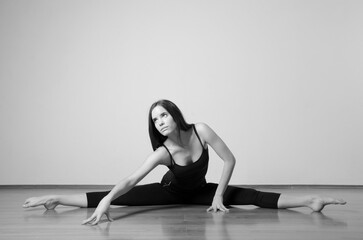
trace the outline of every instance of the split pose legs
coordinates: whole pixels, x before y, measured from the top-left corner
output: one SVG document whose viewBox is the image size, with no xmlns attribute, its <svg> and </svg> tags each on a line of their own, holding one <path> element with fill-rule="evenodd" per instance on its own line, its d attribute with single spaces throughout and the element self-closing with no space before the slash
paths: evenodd
<svg viewBox="0 0 363 240">
<path fill-rule="evenodd" d="M 346 203 L 344 200 L 328 197 L 312 196 L 308 195 L 300 196 L 290 196 L 286 194 L 271 193 L 258 191 L 253 189 L 228 186 L 224 199 L 226 205 L 254 205 L 266 208 L 274 208 L 283 209 L 290 208 L 307 207 L 316 212 L 321 212 L 326 205 L 337 204 L 342 205 Z M 126 194 L 116 199 L 111 203 L 114 205 L 126 205 L 130 206 L 151 205 L 184 204 L 210 205 L 212 201 L 214 191 L 217 186 L 216 184 L 209 184 L 196 194 L 185 194 L 181 195 L 168 191 L 159 183 L 137 186 Z M 47 209 L 53 209 L 59 205 L 79 207 L 97 207 L 98 203 L 110 192 L 97 192 L 69 195 L 49 195 L 37 197 L 33 197 L 26 200 L 23 206 L 25 208 L 35 207 L 43 205 Z"/>
</svg>

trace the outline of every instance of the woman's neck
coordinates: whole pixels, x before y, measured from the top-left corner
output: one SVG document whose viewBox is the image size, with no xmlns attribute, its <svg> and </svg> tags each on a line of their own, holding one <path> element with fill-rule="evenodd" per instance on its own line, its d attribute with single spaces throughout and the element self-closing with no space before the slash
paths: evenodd
<svg viewBox="0 0 363 240">
<path fill-rule="evenodd" d="M 187 131 L 179 130 L 181 131 L 176 130 L 167 137 L 172 145 L 177 145 L 183 148 L 188 145 L 189 140 L 188 137 L 189 136 Z"/>
</svg>

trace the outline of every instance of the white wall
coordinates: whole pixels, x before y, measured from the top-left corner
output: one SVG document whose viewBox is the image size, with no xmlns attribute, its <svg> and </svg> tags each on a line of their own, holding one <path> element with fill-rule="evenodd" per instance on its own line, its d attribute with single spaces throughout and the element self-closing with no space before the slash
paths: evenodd
<svg viewBox="0 0 363 240">
<path fill-rule="evenodd" d="M 363 126 L 363 1 L 162 1 L 42 1 L 36 0 L 28 1 L 0 0 L 0 184 L 113 184 L 136 169 L 151 151 L 147 128 L 147 115 L 150 104 L 161 97 L 170 99 L 180 106 L 189 122 L 207 122 L 224 139 L 238 160 L 231 184 L 363 184 Z M 210 181 L 218 181 L 222 163 L 211 150 Z M 166 168 L 160 167 L 142 182 L 159 181 Z"/>
</svg>

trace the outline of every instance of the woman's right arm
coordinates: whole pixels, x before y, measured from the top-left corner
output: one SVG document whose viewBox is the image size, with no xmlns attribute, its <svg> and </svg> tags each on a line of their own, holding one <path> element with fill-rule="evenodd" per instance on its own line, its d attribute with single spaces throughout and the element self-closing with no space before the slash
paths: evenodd
<svg viewBox="0 0 363 240">
<path fill-rule="evenodd" d="M 83 224 L 87 224 L 96 225 L 100 220 L 104 213 L 111 222 L 112 220 L 109 215 L 108 210 L 112 200 L 113 200 L 124 194 L 130 190 L 148 174 L 152 170 L 159 165 L 168 165 L 169 156 L 165 148 L 161 147 L 152 153 L 138 169 L 132 174 L 115 185 L 108 195 L 105 196 L 100 202 L 91 217 L 83 221 Z"/>
<path fill-rule="evenodd" d="M 116 185 L 115 186 L 106 197 L 108 197 L 111 201 L 115 199 L 124 194 L 130 190 L 139 182 L 150 172 L 156 167 L 159 165 L 167 165 L 167 162 L 169 158 L 169 156 L 167 153 L 165 148 L 159 148 L 155 151 L 154 151 L 136 171 L 128 177 L 122 180 Z"/>
</svg>

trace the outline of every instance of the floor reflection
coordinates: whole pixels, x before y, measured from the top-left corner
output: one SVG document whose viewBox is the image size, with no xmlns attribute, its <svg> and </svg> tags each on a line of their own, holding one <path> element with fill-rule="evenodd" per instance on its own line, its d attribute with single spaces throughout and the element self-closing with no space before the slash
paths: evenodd
<svg viewBox="0 0 363 240">
<path fill-rule="evenodd" d="M 256 208 L 248 209 L 237 207 L 231 207 L 229 213 L 215 212 L 217 213 L 206 212 L 205 206 L 193 206 L 173 205 L 171 206 L 120 207 L 114 207 L 110 209 L 110 213 L 115 222 L 110 222 L 104 217 L 100 224 L 93 226 L 89 226 L 93 232 L 105 237 L 126 233 L 121 236 L 125 238 L 136 237 L 141 237 L 146 234 L 152 237 L 164 236 L 162 237 L 184 236 L 188 238 L 198 237 L 198 239 L 206 240 L 211 239 L 236 239 L 237 235 L 244 231 L 273 228 L 283 226 L 287 228 L 293 228 L 299 225 L 309 228 L 347 228 L 347 223 L 339 219 L 330 217 L 321 213 L 308 213 L 291 210 L 281 210 Z M 75 208 L 60 208 L 55 210 L 39 211 L 25 211 L 23 220 L 28 221 L 37 219 L 39 223 L 43 221 L 53 221 L 53 223 L 58 223 L 78 219 L 80 224 L 85 219 L 92 215 L 95 209 Z"/>
</svg>

